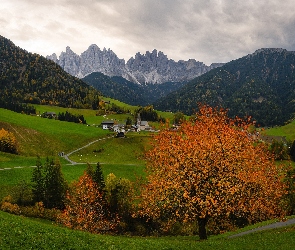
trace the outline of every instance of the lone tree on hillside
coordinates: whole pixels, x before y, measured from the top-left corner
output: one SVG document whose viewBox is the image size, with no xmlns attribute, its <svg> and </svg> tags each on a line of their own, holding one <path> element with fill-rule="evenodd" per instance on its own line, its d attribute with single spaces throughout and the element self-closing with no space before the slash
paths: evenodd
<svg viewBox="0 0 295 250">
<path fill-rule="evenodd" d="M 281 181 L 281 168 L 275 165 L 273 159 L 262 143 L 256 143 L 247 130 L 250 122 L 239 119 L 231 119 L 227 117 L 227 111 L 221 108 L 212 108 L 204 105 L 199 107 L 199 111 L 195 119 L 183 123 L 178 131 L 164 130 L 154 136 L 151 149 L 146 153 L 147 165 L 147 183 L 142 186 L 142 198 L 139 208 L 139 215 L 154 219 L 166 220 L 167 224 L 179 221 L 198 221 L 200 239 L 207 239 L 206 226 L 208 219 L 223 215 L 233 215 L 246 218 L 250 221 L 257 221 L 281 215 L 280 199 L 284 192 L 284 187 Z"/>
</svg>

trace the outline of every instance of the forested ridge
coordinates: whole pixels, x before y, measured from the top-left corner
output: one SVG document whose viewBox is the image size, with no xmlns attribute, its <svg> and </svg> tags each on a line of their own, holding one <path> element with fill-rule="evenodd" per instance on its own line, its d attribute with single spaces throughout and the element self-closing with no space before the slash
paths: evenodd
<svg viewBox="0 0 295 250">
<path fill-rule="evenodd" d="M 194 79 L 182 88 L 172 93 L 153 104 L 155 108 L 161 110 L 181 111 L 187 114 L 193 114 L 197 107 L 198 102 L 205 103 L 214 106 L 218 105 L 229 109 L 229 116 L 252 116 L 260 125 L 267 126 L 283 124 L 293 118 L 295 110 L 295 73 L 294 69 L 295 65 L 295 53 L 281 49 L 261 49 L 252 54 L 230 62 L 219 68 L 214 69 L 203 75 Z"/>
<path fill-rule="evenodd" d="M 1 36 L 0 37 L 0 106 L 5 108 L 12 109 L 15 105 L 24 103 L 49 104 L 65 107 L 90 108 L 97 100 L 99 92 L 85 83 L 81 80 L 72 76 L 67 73 L 59 66 L 50 60 L 48 60 L 42 56 L 30 53 L 16 46 L 9 40 Z"/>
<path fill-rule="evenodd" d="M 160 98 L 165 96 L 169 93 L 178 89 L 185 85 L 185 82 L 180 83 L 178 82 L 168 82 L 161 84 L 150 84 L 140 85 L 129 81 L 120 76 L 116 76 L 110 77 L 103 74 L 99 72 L 94 72 L 81 79 L 99 91 L 104 95 L 121 101 L 128 104 L 133 105 L 139 105 L 143 106 L 151 104 Z"/>
</svg>

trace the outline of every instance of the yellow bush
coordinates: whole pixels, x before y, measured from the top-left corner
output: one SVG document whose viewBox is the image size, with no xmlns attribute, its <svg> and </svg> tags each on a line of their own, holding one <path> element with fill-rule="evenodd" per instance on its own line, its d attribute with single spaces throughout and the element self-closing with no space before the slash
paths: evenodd
<svg viewBox="0 0 295 250">
<path fill-rule="evenodd" d="M 20 207 L 16 204 L 10 203 L 12 202 L 12 198 L 11 196 L 7 196 L 2 199 L 1 204 L 0 210 L 13 214 L 17 214 L 17 215 L 21 214 L 21 212 Z"/>
<path fill-rule="evenodd" d="M 10 132 L 5 130 L 2 128 L 0 131 L 0 151 L 5 152 L 12 153 L 16 154 L 17 152 L 17 141 L 13 133 Z"/>
<path fill-rule="evenodd" d="M 13 203 L 13 199 L 10 195 L 3 198 L 0 204 L 0 210 L 13 214 L 26 216 L 27 217 L 41 218 L 49 220 L 55 221 L 60 214 L 60 210 L 56 209 L 46 209 L 43 204 L 42 202 L 38 202 L 33 206 L 18 206 L 17 204 Z"/>
</svg>

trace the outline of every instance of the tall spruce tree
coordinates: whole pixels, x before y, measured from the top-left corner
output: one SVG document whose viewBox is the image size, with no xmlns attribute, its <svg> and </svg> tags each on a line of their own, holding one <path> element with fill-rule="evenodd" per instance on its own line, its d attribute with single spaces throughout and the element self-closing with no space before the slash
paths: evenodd
<svg viewBox="0 0 295 250">
<path fill-rule="evenodd" d="M 294 140 L 291 146 L 290 151 L 290 155 L 292 160 L 295 161 L 295 140 Z"/>
<path fill-rule="evenodd" d="M 87 166 L 86 172 L 92 179 L 96 184 L 98 189 L 101 192 L 99 193 L 104 193 L 105 189 L 105 183 L 103 174 L 101 166 L 99 162 L 98 162 L 95 169 L 89 164 Z"/>
<path fill-rule="evenodd" d="M 45 207 L 50 208 L 64 209 L 64 202 L 67 188 L 67 184 L 62 173 L 61 169 L 61 165 L 59 161 L 53 162 L 55 161 L 47 159 L 45 166 L 45 172 L 44 185 L 45 189 L 44 196 L 44 203 Z"/>
<path fill-rule="evenodd" d="M 40 158 L 41 157 L 38 157 L 36 163 L 36 168 L 33 169 L 31 181 L 32 181 L 32 187 L 33 201 L 35 202 L 44 201 L 44 168 L 41 163 Z"/>
<path fill-rule="evenodd" d="M 105 188 L 105 184 L 104 177 L 100 163 L 98 162 L 96 166 L 96 168 L 94 172 L 93 179 L 93 181 L 97 184 L 99 189 L 101 189 L 98 191 L 104 192 Z"/>
</svg>

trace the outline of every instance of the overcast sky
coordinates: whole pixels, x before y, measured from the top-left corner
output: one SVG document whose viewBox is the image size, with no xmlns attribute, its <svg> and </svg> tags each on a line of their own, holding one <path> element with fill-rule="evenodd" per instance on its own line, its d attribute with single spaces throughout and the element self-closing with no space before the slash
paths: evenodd
<svg viewBox="0 0 295 250">
<path fill-rule="evenodd" d="M 193 58 L 208 65 L 214 62 L 227 62 L 249 54 L 260 48 L 284 48 L 295 52 L 295 0 L 151 0 L 1 0 L 0 7 L 0 35 L 9 39 L 18 46 L 30 52 L 38 53 L 44 56 L 54 53 L 58 55 L 68 46 L 79 55 L 88 48 L 90 44 L 95 44 L 102 49 L 109 48 L 115 52 L 119 58 L 127 60 L 138 52 L 143 53 L 157 49 L 176 61 L 181 59 L 186 60 Z"/>
</svg>

